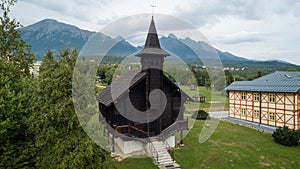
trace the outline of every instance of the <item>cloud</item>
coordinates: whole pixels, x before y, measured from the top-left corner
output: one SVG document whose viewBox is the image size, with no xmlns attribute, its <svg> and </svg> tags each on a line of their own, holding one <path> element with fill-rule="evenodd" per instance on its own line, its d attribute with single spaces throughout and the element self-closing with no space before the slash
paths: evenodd
<svg viewBox="0 0 300 169">
<path fill-rule="evenodd" d="M 258 42 L 263 40 L 262 38 L 263 34 L 262 33 L 254 32 L 241 31 L 233 34 L 229 34 L 224 36 L 221 36 L 216 38 L 216 42 L 226 44 L 232 44 L 245 43 L 249 43 Z"/>
<path fill-rule="evenodd" d="M 223 18 L 230 17 L 234 17 L 247 20 L 258 20 L 267 19 L 274 15 L 291 15 L 295 17 L 299 17 L 300 5 L 300 1 L 286 0 L 288 1 L 272 0 L 262 0 L 240 1 L 230 1 L 230 2 L 222 0 L 216 0 L 208 1 L 200 0 L 191 2 L 187 5 L 182 6 L 178 5 L 175 14 L 181 16 L 195 24 L 202 26 L 208 24 L 214 24 L 219 21 Z"/>
<path fill-rule="evenodd" d="M 182 18 L 191 23 L 207 36 L 214 46 L 220 49 L 234 53 L 238 55 L 253 58 L 265 57 L 267 53 L 273 52 L 269 55 L 275 57 L 285 56 L 286 58 L 292 57 L 300 63 L 299 57 L 300 52 L 299 48 L 300 32 L 300 1 L 294 0 L 247 0 L 249 1 L 199 0 L 164 0 L 155 2 L 156 7 L 155 12 L 171 15 Z M 64 1 L 58 0 L 28 0 L 20 1 L 12 8 L 12 16 L 26 26 L 45 18 L 51 18 L 89 30 L 95 31 L 99 31 L 106 25 L 126 16 L 131 16 L 144 13 L 151 14 L 151 8 L 152 0 L 115 0 L 111 1 L 107 0 L 68 0 Z M 147 17 L 141 20 L 134 18 L 129 22 L 120 24 L 119 28 L 119 32 L 134 40 L 132 41 L 142 42 L 146 33 L 138 30 L 147 31 L 150 18 Z M 187 36 L 197 40 L 194 32 L 189 30 L 184 23 L 180 25 L 176 22 L 168 22 L 162 18 L 156 18 L 156 23 L 159 33 L 163 35 L 173 33 L 182 38 Z M 138 29 L 135 35 L 128 34 L 124 33 L 126 26 L 130 26 L 134 29 Z M 177 27 L 184 31 L 178 32 Z M 204 38 L 199 35 L 199 40 Z M 283 52 L 285 51 L 295 51 L 293 52 Z"/>
</svg>

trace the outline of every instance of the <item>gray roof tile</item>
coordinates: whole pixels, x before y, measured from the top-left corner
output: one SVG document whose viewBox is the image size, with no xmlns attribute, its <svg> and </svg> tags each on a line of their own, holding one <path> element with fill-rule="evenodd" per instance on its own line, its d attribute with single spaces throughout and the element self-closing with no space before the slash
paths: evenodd
<svg viewBox="0 0 300 169">
<path fill-rule="evenodd" d="M 269 74 L 253 80 L 251 81 L 238 81 L 234 82 L 224 89 L 224 90 L 231 91 L 229 90 L 238 91 L 244 91 L 265 92 L 280 92 L 295 93 L 299 91 L 300 89 L 300 72 L 292 72 L 280 71 L 276 71 L 276 72 Z"/>
</svg>

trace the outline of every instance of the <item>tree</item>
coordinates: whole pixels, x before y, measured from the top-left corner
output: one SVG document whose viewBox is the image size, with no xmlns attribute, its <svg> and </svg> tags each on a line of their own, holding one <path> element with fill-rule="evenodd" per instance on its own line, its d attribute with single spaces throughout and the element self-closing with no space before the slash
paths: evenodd
<svg viewBox="0 0 300 169">
<path fill-rule="evenodd" d="M 14 0 L 2 0 L 1 3 L 2 16 L 0 18 L 1 25 L 0 26 L 0 106 L 0 164 L 0 168 L 25 168 L 32 167 L 33 163 L 32 161 L 35 148 L 32 139 L 33 135 L 28 130 L 28 124 L 30 123 L 27 119 L 31 116 L 33 104 L 35 104 L 35 96 L 36 81 L 30 77 L 29 71 L 29 67 L 32 63 L 34 57 L 30 51 L 30 47 L 23 41 L 17 29 L 20 25 L 19 23 L 9 18 L 10 6 L 17 2 Z"/>
<path fill-rule="evenodd" d="M 229 70 L 228 69 L 228 73 L 226 77 L 226 86 L 230 85 L 234 80 L 234 78 L 231 71 Z"/>
<path fill-rule="evenodd" d="M 262 71 L 260 70 L 258 70 L 256 78 L 262 77 Z"/>
<path fill-rule="evenodd" d="M 297 146 L 299 145 L 300 137 L 300 131 L 298 130 L 289 129 L 287 126 L 283 126 L 285 127 L 280 127 L 274 131 L 272 135 L 276 142 L 277 142 L 283 145 L 288 146 Z"/>
<path fill-rule="evenodd" d="M 10 6 L 14 5 L 16 2 L 16 0 L 2 0 L 1 3 L 1 9 L 3 12 L 1 17 L 0 18 L 1 25 L 0 26 L 0 55 L 1 59 L 5 60 L 13 65 L 18 74 L 19 75 L 23 75 L 30 76 L 29 69 L 35 59 L 34 55 L 33 54 L 29 45 L 25 43 L 20 34 L 19 30 L 18 30 L 22 25 L 14 19 L 10 19 L 9 14 L 10 10 Z"/>
<path fill-rule="evenodd" d="M 68 49 L 61 51 L 59 60 L 54 60 L 50 50 L 45 57 L 41 69 L 41 74 L 38 79 L 34 79 L 29 73 L 29 69 L 32 64 L 34 57 L 30 50 L 30 46 L 23 41 L 17 29 L 21 26 L 18 22 L 9 18 L 8 14 L 10 10 L 9 7 L 14 4 L 17 0 L 1 0 L 1 8 L 3 13 L 0 19 L 1 23 L 0 28 L 0 129 L 0 168 L 105 168 L 113 167 L 107 152 L 103 150 L 90 140 L 84 132 L 79 123 L 73 107 L 72 92 L 72 74 L 76 58 L 78 54 L 77 50 L 71 51 Z"/>
<path fill-rule="evenodd" d="M 67 48 L 59 53 L 59 60 L 54 60 L 51 52 L 49 50 L 44 58 L 40 69 L 39 80 L 39 86 L 38 90 L 40 95 L 39 102 L 40 111 L 35 113 L 31 118 L 32 123 L 31 130 L 35 135 L 35 143 L 39 151 L 35 158 L 35 163 L 36 167 L 41 168 L 106 168 L 113 167 L 107 152 L 103 150 L 92 141 L 84 132 L 77 118 L 74 108 L 72 94 L 72 76 L 75 63 L 78 54 L 77 50 L 71 51 Z"/>
<path fill-rule="evenodd" d="M 288 68 L 287 71 L 292 72 L 296 72 L 299 71 L 295 68 Z"/>
</svg>

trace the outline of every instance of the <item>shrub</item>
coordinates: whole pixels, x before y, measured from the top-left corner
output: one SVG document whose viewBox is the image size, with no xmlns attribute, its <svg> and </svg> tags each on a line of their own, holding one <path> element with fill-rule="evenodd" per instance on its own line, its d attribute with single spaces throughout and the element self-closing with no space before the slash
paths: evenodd
<svg viewBox="0 0 300 169">
<path fill-rule="evenodd" d="M 282 127 L 279 127 L 272 135 L 276 142 L 280 143 L 281 144 L 287 146 L 293 146 L 291 145 L 297 146 L 299 145 L 300 135 L 300 131 L 298 130 L 296 130 L 290 129 L 286 126 Z"/>
<path fill-rule="evenodd" d="M 192 116 L 192 118 L 194 118 L 198 120 L 200 120 L 203 119 L 201 120 L 207 119 L 208 115 L 208 113 L 203 110 L 198 110 L 198 112 L 195 112 Z"/>
</svg>

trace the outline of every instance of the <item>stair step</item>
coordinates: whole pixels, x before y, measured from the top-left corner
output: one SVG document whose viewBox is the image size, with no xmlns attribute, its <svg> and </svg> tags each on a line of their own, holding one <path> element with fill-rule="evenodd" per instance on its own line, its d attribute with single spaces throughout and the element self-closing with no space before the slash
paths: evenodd
<svg viewBox="0 0 300 169">
<path fill-rule="evenodd" d="M 172 160 L 172 161 L 174 160 L 170 157 L 166 157 L 162 158 L 158 158 L 158 161 L 163 160 Z"/>
<path fill-rule="evenodd" d="M 160 157 L 172 157 L 167 153 L 164 153 L 162 154 L 157 155 Z"/>
<path fill-rule="evenodd" d="M 154 159 L 156 162 L 162 166 L 165 166 L 165 168 L 174 169 L 180 169 L 180 166 L 176 163 L 174 161 L 167 149 L 167 148 L 164 143 L 160 139 L 152 138 L 151 139 L 151 143 L 153 146 L 156 153 L 158 154 L 157 159 L 155 157 Z"/>
<path fill-rule="evenodd" d="M 161 153 L 157 156 L 162 157 L 172 157 L 167 153 Z"/>
<path fill-rule="evenodd" d="M 158 161 L 158 163 L 163 165 L 167 164 L 171 164 L 175 163 L 171 160 L 167 160 L 163 161 Z"/>
<path fill-rule="evenodd" d="M 173 159 L 171 158 L 165 158 L 161 159 L 158 159 L 158 161 L 173 161 Z"/>
<path fill-rule="evenodd" d="M 172 162 L 168 162 L 158 163 L 161 165 L 165 165 L 163 166 L 169 165 L 173 165 L 174 164 L 173 160 Z"/>
<path fill-rule="evenodd" d="M 163 155 L 159 155 L 158 157 L 160 158 L 158 159 L 163 158 L 171 158 L 171 156 L 167 154 Z"/>
<path fill-rule="evenodd" d="M 157 152 L 160 152 L 165 153 L 163 152 L 168 153 L 168 151 L 166 150 L 160 149 L 156 149 Z"/>
</svg>

